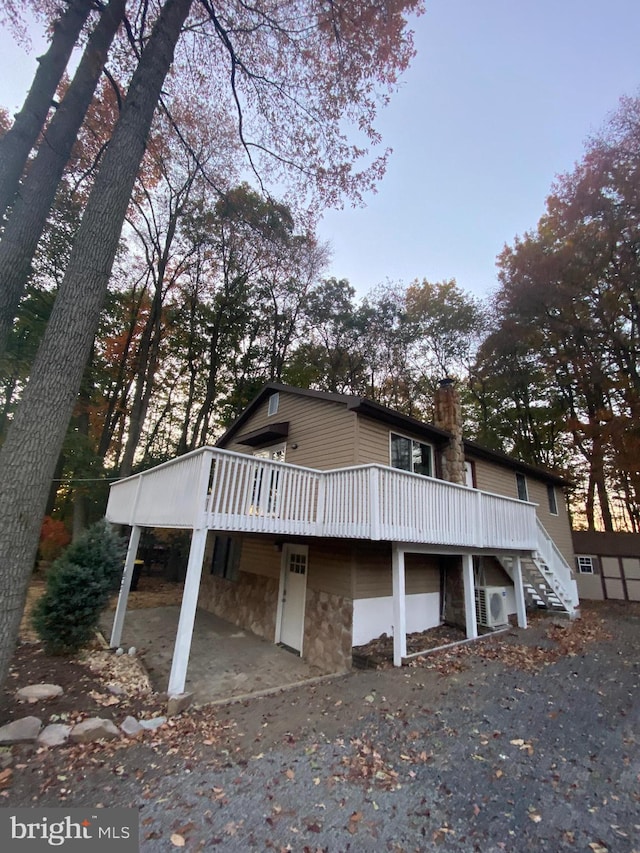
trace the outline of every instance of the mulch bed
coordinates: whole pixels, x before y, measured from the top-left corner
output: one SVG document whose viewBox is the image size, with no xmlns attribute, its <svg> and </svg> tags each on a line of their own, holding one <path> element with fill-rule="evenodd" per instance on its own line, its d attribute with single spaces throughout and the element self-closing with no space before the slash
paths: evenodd
<svg viewBox="0 0 640 853">
<path fill-rule="evenodd" d="M 463 630 L 454 626 L 443 625 L 421 632 L 417 632 L 407 635 L 407 654 L 409 655 L 434 649 L 464 640 L 467 636 Z M 353 649 L 353 662 L 355 667 L 362 668 L 384 669 L 393 665 L 393 637 L 383 633 L 380 637 Z"/>
<path fill-rule="evenodd" d="M 74 659 L 47 655 L 31 627 L 30 615 L 33 605 L 44 591 L 45 579 L 36 575 L 30 586 L 20 632 L 20 638 L 4 687 L 0 692 L 0 725 L 25 716 L 38 716 L 44 723 L 59 722 L 70 724 L 90 716 L 97 716 L 120 722 L 128 715 L 149 717 L 163 709 L 163 697 L 152 693 L 144 666 L 138 657 L 125 655 L 119 657 L 105 648 L 98 636 L 91 649 Z M 142 576 L 136 592 L 129 593 L 128 609 L 167 606 L 181 603 L 182 584 L 165 581 L 160 577 Z M 63 688 L 63 694 L 55 699 L 32 703 L 18 700 L 15 693 L 19 688 L 38 683 L 57 684 Z M 108 685 L 114 685 L 124 692 L 116 695 L 110 691 Z M 110 604 L 115 607 L 117 595 Z"/>
</svg>

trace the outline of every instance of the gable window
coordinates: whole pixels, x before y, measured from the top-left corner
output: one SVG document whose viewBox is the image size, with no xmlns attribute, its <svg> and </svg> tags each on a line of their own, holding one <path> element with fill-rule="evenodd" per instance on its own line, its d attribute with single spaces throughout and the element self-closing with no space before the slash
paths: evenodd
<svg viewBox="0 0 640 853">
<path fill-rule="evenodd" d="M 392 433 L 390 437 L 391 453 L 391 467 L 427 476 L 433 476 L 433 452 L 431 446 L 410 438 Z"/>
<path fill-rule="evenodd" d="M 554 486 L 548 483 L 547 487 L 548 505 L 550 514 L 554 515 L 558 515 L 558 509 L 556 497 L 556 492 Z"/>
<path fill-rule="evenodd" d="M 594 574 L 594 565 L 592 556 L 576 556 L 576 561 L 579 574 Z"/>
<path fill-rule="evenodd" d="M 525 501 L 529 500 L 528 496 L 528 492 L 526 479 L 525 475 L 518 472 L 516 472 L 516 476 L 517 494 L 519 500 Z"/>
<path fill-rule="evenodd" d="M 272 394 L 269 398 L 268 405 L 268 415 L 271 416 L 277 414 L 279 406 L 279 393 L 277 392 Z"/>
<path fill-rule="evenodd" d="M 237 580 L 240 555 L 240 541 L 237 537 L 216 535 L 215 539 L 211 567 L 211 575 L 229 580 Z"/>
</svg>

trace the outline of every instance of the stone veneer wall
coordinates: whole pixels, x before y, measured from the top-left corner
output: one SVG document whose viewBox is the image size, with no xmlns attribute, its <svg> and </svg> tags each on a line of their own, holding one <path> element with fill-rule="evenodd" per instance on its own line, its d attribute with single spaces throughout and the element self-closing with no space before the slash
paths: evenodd
<svg viewBox="0 0 640 853">
<path fill-rule="evenodd" d="M 352 600 L 308 587 L 306 595 L 305 624 L 303 646 L 303 657 L 310 663 L 330 673 L 351 669 L 352 653 L 352 637 L 353 605 Z"/>
<path fill-rule="evenodd" d="M 444 566 L 444 595 L 445 599 L 444 620 L 446 624 L 460 627 L 466 630 L 466 623 L 462 563 L 460 557 L 446 556 L 441 558 Z"/>
<path fill-rule="evenodd" d="M 441 458 L 443 480 L 464 485 L 466 479 L 461 407 L 459 396 L 452 380 L 441 380 L 440 386 L 436 390 L 434 398 L 434 421 L 435 425 L 450 432 L 452 437 L 448 445 L 443 452 Z"/>
<path fill-rule="evenodd" d="M 240 571 L 236 581 L 227 580 L 208 574 L 203 574 L 199 593 L 198 606 L 212 613 L 273 642 L 275 637 L 275 629 L 279 581 L 275 579 Z"/>
</svg>

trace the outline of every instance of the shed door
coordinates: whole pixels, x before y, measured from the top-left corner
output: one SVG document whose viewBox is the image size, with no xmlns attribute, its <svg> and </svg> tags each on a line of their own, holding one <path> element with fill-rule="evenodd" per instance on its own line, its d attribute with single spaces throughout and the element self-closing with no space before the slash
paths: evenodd
<svg viewBox="0 0 640 853">
<path fill-rule="evenodd" d="M 283 548 L 283 560 L 280 589 L 281 603 L 281 613 L 279 642 L 296 651 L 302 653 L 307 576 L 308 546 L 289 544 L 285 544 Z"/>
</svg>

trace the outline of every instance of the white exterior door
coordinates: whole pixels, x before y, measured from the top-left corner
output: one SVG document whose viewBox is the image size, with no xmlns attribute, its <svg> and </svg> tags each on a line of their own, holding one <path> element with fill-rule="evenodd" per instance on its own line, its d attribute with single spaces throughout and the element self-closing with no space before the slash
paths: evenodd
<svg viewBox="0 0 640 853">
<path fill-rule="evenodd" d="M 285 544 L 283 548 L 280 590 L 280 607 L 279 636 L 277 641 L 298 652 L 302 653 L 308 560 L 308 546 L 289 544 Z"/>
</svg>

